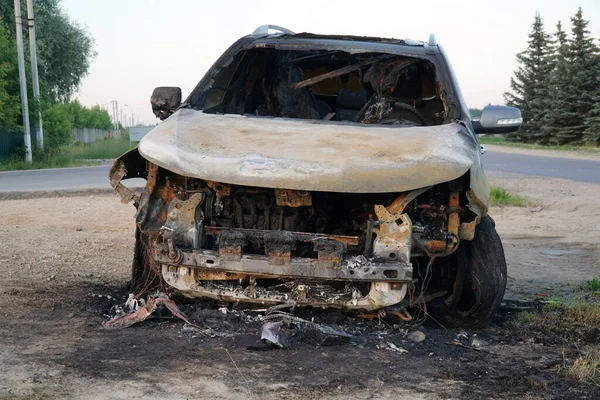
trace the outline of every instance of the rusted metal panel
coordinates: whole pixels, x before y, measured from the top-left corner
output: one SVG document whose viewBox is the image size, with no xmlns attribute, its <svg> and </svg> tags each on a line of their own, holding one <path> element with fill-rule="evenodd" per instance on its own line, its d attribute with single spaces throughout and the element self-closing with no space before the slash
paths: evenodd
<svg viewBox="0 0 600 400">
<path fill-rule="evenodd" d="M 355 246 L 359 244 L 359 238 L 356 236 L 350 236 L 329 234 L 325 234 L 302 232 L 288 232 L 295 236 L 298 241 L 313 242 L 319 239 L 326 238 L 324 239 L 334 240 L 348 245 Z M 249 229 L 236 228 L 235 230 L 243 233 L 249 237 L 261 238 L 270 232 L 269 230 Z M 221 227 L 216 227 L 210 226 L 206 228 L 207 234 L 212 235 L 219 235 L 223 231 L 232 229 Z"/>
<path fill-rule="evenodd" d="M 289 266 L 291 258 L 291 253 L 296 247 L 297 238 L 293 233 L 285 231 L 272 231 L 264 234 L 263 238 L 265 245 L 265 251 L 268 258 L 268 263 L 276 265 Z"/>
<path fill-rule="evenodd" d="M 424 250 L 425 249 L 428 254 L 437 255 L 442 255 L 447 249 L 447 241 L 439 240 L 430 240 L 423 243 Z"/>
<path fill-rule="evenodd" d="M 167 213 L 167 220 L 165 223 L 165 227 L 173 229 L 175 234 L 188 246 L 193 247 L 198 247 L 198 237 L 201 233 L 198 228 L 197 221 L 203 221 L 203 212 L 198 208 L 204 199 L 204 193 L 193 193 L 188 200 L 182 200 L 178 198 L 174 198 L 169 205 Z"/>
<path fill-rule="evenodd" d="M 265 305 L 275 305 L 294 300 L 298 306 L 309 306 L 323 308 L 334 308 L 350 310 L 375 310 L 400 303 L 405 298 L 408 288 L 408 283 L 397 284 L 386 282 L 373 282 L 369 292 L 365 297 L 355 292 L 348 299 L 335 294 L 325 298 L 309 295 L 307 284 L 298 284 L 301 288 L 292 291 L 292 295 L 280 293 L 257 293 L 250 289 L 242 291 L 229 287 L 210 286 L 200 281 L 196 281 L 190 274 L 180 274 L 177 267 L 171 267 L 164 265 L 162 271 L 163 278 L 172 286 L 186 296 L 213 299 L 218 301 L 251 303 Z"/>
<path fill-rule="evenodd" d="M 170 258 L 168 246 L 157 243 L 153 258 L 158 264 L 183 266 L 187 268 L 199 268 L 207 270 L 258 275 L 276 275 L 288 277 L 318 279 L 357 281 L 391 281 L 395 282 L 410 281 L 412 277 L 412 264 L 403 262 L 379 262 L 362 258 L 360 262 L 352 260 L 339 261 L 339 248 L 333 247 L 336 251 L 325 252 L 322 259 L 292 257 L 287 265 L 275 264 L 269 261 L 269 256 L 247 255 L 228 250 L 222 255 L 222 249 L 218 252 L 210 250 L 187 252 L 180 249 L 176 249 L 181 255 L 181 259 L 177 264 Z"/>
<path fill-rule="evenodd" d="M 276 201 L 277 206 L 301 207 L 299 206 L 312 206 L 312 197 L 310 192 L 306 191 L 301 191 L 282 189 L 275 189 Z"/>
<path fill-rule="evenodd" d="M 242 233 L 237 231 L 233 231 L 223 230 L 219 236 L 219 259 L 223 261 L 230 261 L 237 262 L 241 261 L 243 247 L 247 241 L 247 237 Z"/>
<path fill-rule="evenodd" d="M 113 188 L 119 195 L 123 204 L 126 204 L 132 201 L 137 203 L 139 199 L 138 200 L 137 196 L 134 191 L 124 186 L 121 182 L 122 178 L 127 174 L 127 170 L 123 161 L 118 159 L 111 168 L 109 172 L 109 179 L 110 183 Z"/>
<path fill-rule="evenodd" d="M 469 241 L 474 239 L 476 227 L 479 222 L 479 216 L 472 221 L 470 222 L 464 222 L 460 224 L 458 232 L 459 234 L 460 239 L 467 240 Z"/>
<path fill-rule="evenodd" d="M 459 232 L 460 218 L 458 212 L 451 212 L 448 217 L 447 229 L 448 233 L 451 237 L 452 242 L 449 247 L 454 247 L 454 245 L 458 243 Z M 451 192 L 449 198 L 449 209 L 453 210 L 459 207 L 459 192 Z"/>
<path fill-rule="evenodd" d="M 315 241 L 314 248 L 318 255 L 318 265 L 323 268 L 328 268 L 334 270 L 334 271 L 340 269 L 344 253 L 345 248 L 343 244 L 334 240 L 320 239 Z"/>
</svg>

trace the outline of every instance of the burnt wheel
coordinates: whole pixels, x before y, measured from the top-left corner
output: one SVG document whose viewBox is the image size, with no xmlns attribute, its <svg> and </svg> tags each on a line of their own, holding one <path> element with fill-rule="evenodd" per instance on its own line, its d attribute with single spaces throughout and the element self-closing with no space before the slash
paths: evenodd
<svg viewBox="0 0 600 400">
<path fill-rule="evenodd" d="M 437 320 L 448 326 L 457 326 L 478 329 L 489 325 L 500 306 L 506 288 L 507 272 L 507 267 L 503 247 L 499 236 L 496 231 L 493 220 L 488 216 L 484 216 L 477 228 L 474 239 L 470 242 L 464 241 L 460 245 L 457 256 L 458 267 L 452 295 L 431 307 L 431 312 Z"/>
<path fill-rule="evenodd" d="M 131 280 L 129 284 L 129 290 L 134 293 L 137 297 L 151 290 L 163 287 L 162 277 L 159 266 L 153 260 L 151 256 L 151 243 L 150 236 L 141 232 L 139 228 L 136 228 L 134 254 L 131 272 Z"/>
</svg>

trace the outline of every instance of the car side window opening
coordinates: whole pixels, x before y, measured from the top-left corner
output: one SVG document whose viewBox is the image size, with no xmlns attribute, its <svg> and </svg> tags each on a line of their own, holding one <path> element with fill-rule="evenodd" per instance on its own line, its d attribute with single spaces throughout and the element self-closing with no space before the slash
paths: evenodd
<svg viewBox="0 0 600 400">
<path fill-rule="evenodd" d="M 222 68 L 213 80 L 204 97 L 204 104 L 191 105 L 207 113 L 236 114 L 331 121 L 338 121 L 399 126 L 421 126 L 440 125 L 449 122 L 441 86 L 436 79 L 435 68 L 431 62 L 420 58 L 378 53 L 351 54 L 343 51 L 290 51 L 260 48 L 242 51 L 236 54 L 228 65 Z"/>
</svg>

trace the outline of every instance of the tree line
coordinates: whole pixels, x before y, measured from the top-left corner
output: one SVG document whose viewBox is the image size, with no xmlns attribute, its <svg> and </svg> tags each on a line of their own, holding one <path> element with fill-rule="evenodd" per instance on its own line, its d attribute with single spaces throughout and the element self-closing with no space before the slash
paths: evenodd
<svg viewBox="0 0 600 400">
<path fill-rule="evenodd" d="M 570 35 L 564 30 L 559 20 L 553 34 L 548 34 L 545 30 L 540 14 L 536 12 L 526 50 L 517 55 L 518 67 L 510 81 L 511 91 L 504 94 L 506 104 L 520 108 L 522 113 L 523 123 L 521 130 L 509 136 L 515 140 L 530 143 L 560 145 L 567 144 L 600 146 L 600 51 L 588 29 L 589 21 L 584 18 L 581 7 L 571 19 Z"/>
<path fill-rule="evenodd" d="M 23 26 L 29 100 L 30 120 L 33 126 L 37 121 L 37 111 L 41 109 L 42 113 L 46 152 L 70 141 L 72 127 L 108 129 L 112 126 L 109 113 L 98 106 L 86 107 L 71 99 L 84 77 L 88 74 L 91 62 L 95 55 L 93 48 L 93 39 L 85 29 L 70 19 L 60 7 L 60 0 L 36 0 L 34 4 L 40 87 L 40 103 L 35 103 L 32 95 L 28 32 L 26 22 Z M 0 5 L 0 128 L 11 131 L 22 129 L 22 123 L 16 40 L 14 5 L 12 1 L 2 1 Z M 21 0 L 22 11 L 26 10 L 25 0 Z M 26 21 L 26 13 L 22 19 Z"/>
</svg>

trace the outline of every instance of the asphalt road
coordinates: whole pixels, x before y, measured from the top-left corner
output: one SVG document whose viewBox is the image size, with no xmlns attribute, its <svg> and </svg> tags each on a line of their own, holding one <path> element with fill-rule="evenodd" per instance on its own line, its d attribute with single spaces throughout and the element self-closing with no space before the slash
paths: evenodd
<svg viewBox="0 0 600 400">
<path fill-rule="evenodd" d="M 570 158 L 503 153 L 494 151 L 486 151 L 483 157 L 484 170 L 492 172 L 488 175 L 495 175 L 494 172 L 503 172 L 546 177 L 561 178 L 582 182 L 593 183 L 600 183 L 600 161 L 596 161 Z"/>
<path fill-rule="evenodd" d="M 0 172 L 0 192 L 42 191 L 59 190 L 96 189 L 111 189 L 108 179 L 108 173 L 110 166 L 104 165 L 102 166 L 67 168 L 3 172 Z M 131 179 L 131 186 L 145 185 L 145 180 L 141 179 Z"/>
<path fill-rule="evenodd" d="M 512 173 L 548 177 L 563 178 L 583 182 L 600 183 L 600 161 L 583 160 L 578 159 L 503 153 L 494 151 L 487 151 L 483 156 L 484 168 L 492 176 L 499 172 Z M 4 172 L 0 172 L 0 192 L 32 191 L 65 190 L 86 189 L 90 188 L 99 189 L 110 189 L 107 176 L 110 166 L 97 166 L 93 167 L 85 167 L 39 170 Z M 128 180 L 128 186 L 143 186 L 146 181 L 139 179 Z"/>
</svg>

